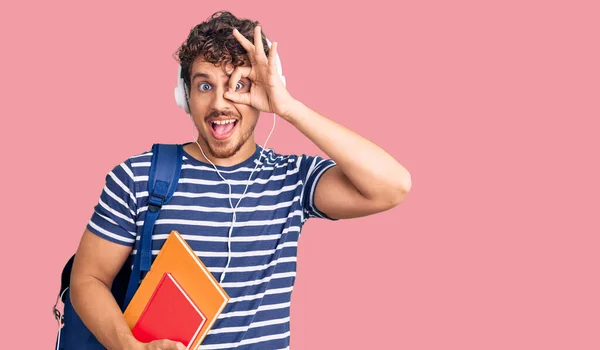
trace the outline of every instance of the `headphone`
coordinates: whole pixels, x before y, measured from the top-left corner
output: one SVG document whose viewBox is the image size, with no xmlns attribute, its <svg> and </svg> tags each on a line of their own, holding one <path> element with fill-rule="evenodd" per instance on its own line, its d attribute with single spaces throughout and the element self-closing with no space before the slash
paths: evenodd
<svg viewBox="0 0 600 350">
<path fill-rule="evenodd" d="M 232 232 L 236 219 L 236 210 L 239 204 L 245 195 L 251 180 L 252 176 L 260 164 L 262 170 L 263 164 L 261 160 L 263 155 L 264 150 L 270 137 L 274 131 L 276 118 L 275 113 L 273 113 L 273 126 L 262 148 L 256 165 L 250 175 L 244 191 L 240 197 L 235 207 L 233 205 L 231 197 L 232 197 L 232 190 L 231 185 L 221 174 L 215 165 L 205 154 L 202 148 L 195 137 L 193 136 L 194 139 L 205 159 L 211 163 L 218 175 L 228 186 L 229 190 L 229 201 L 233 216 L 231 225 L 229 229 L 228 238 L 228 256 L 227 263 L 219 279 L 219 283 L 222 283 L 225 276 L 226 271 L 229 266 L 231 259 L 231 240 Z M 177 106 L 185 110 L 185 111 L 193 121 L 189 108 L 188 99 L 188 91 L 183 78 L 182 69 L 180 64 L 178 70 L 177 85 L 174 90 L 175 99 Z M 286 80 L 282 73 L 282 68 L 278 53 L 275 57 L 278 74 L 283 83 L 286 87 Z M 269 48 L 271 48 L 271 43 L 267 38 L 266 40 Z"/>
</svg>

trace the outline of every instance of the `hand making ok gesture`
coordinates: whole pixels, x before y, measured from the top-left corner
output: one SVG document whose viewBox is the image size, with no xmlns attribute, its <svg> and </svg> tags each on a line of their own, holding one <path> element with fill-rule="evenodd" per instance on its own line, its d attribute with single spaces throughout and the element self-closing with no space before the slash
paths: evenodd
<svg viewBox="0 0 600 350">
<path fill-rule="evenodd" d="M 251 66 L 239 66 L 235 68 L 229 80 L 229 89 L 223 96 L 235 103 L 239 103 L 249 105 L 263 112 L 275 113 L 285 119 L 287 112 L 292 106 L 294 100 L 287 90 L 281 79 L 277 70 L 276 58 L 278 42 L 273 42 L 271 46 L 268 59 L 265 53 L 263 45 L 260 26 L 256 26 L 254 32 L 254 44 L 245 37 L 236 29 L 232 30 L 235 37 L 246 50 Z M 236 92 L 236 85 L 241 78 L 248 78 L 252 83 L 251 87 L 249 92 L 243 93 Z"/>
</svg>

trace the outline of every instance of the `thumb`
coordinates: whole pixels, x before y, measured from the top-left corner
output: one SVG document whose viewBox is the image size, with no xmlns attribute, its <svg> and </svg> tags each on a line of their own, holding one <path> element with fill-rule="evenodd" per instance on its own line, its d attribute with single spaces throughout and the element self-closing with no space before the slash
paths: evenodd
<svg viewBox="0 0 600 350">
<path fill-rule="evenodd" d="M 227 91 L 224 93 L 224 97 L 235 103 L 250 105 L 250 93 L 245 93 L 231 92 Z"/>
<path fill-rule="evenodd" d="M 172 342 L 173 346 L 172 349 L 177 350 L 186 350 L 186 346 L 183 343 L 179 342 Z M 169 349 L 171 349 L 170 347 Z"/>
<path fill-rule="evenodd" d="M 150 345 L 152 345 L 151 349 L 170 350 L 184 350 L 187 348 L 186 347 L 183 343 L 179 342 L 172 341 L 167 339 L 162 339 L 164 340 L 159 340 L 151 342 Z"/>
</svg>

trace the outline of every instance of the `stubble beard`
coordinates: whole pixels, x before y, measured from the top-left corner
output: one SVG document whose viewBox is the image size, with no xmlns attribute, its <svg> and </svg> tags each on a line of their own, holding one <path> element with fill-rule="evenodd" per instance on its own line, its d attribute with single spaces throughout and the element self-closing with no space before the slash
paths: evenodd
<svg viewBox="0 0 600 350">
<path fill-rule="evenodd" d="M 232 140 L 218 141 L 220 140 L 213 140 L 215 147 L 213 147 L 213 143 L 209 142 L 208 137 L 205 135 L 199 132 L 200 137 L 204 140 L 204 143 L 208 146 L 208 150 L 212 157 L 219 159 L 224 159 L 229 158 L 235 155 L 246 143 L 252 135 L 256 126 L 256 122 L 246 133 L 242 134 L 236 143 L 228 147 L 227 145 L 232 143 Z"/>
</svg>

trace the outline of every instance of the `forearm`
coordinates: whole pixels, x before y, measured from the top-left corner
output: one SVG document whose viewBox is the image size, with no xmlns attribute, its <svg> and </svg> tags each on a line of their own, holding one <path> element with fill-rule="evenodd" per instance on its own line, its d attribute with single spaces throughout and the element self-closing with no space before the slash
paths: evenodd
<svg viewBox="0 0 600 350">
<path fill-rule="evenodd" d="M 91 277 L 77 281 L 73 281 L 71 284 L 70 294 L 72 303 L 75 310 L 86 326 L 107 349 L 134 349 L 141 345 L 133 336 L 124 318 L 122 313 L 109 288 L 104 283 L 97 279 Z"/>
<path fill-rule="evenodd" d="M 349 129 L 321 115 L 296 100 L 284 118 L 287 120 L 314 143 L 335 162 L 356 188 L 365 198 L 372 199 L 393 197 L 408 192 L 411 186 L 411 180 L 410 173 L 388 153 L 372 142 Z"/>
</svg>

